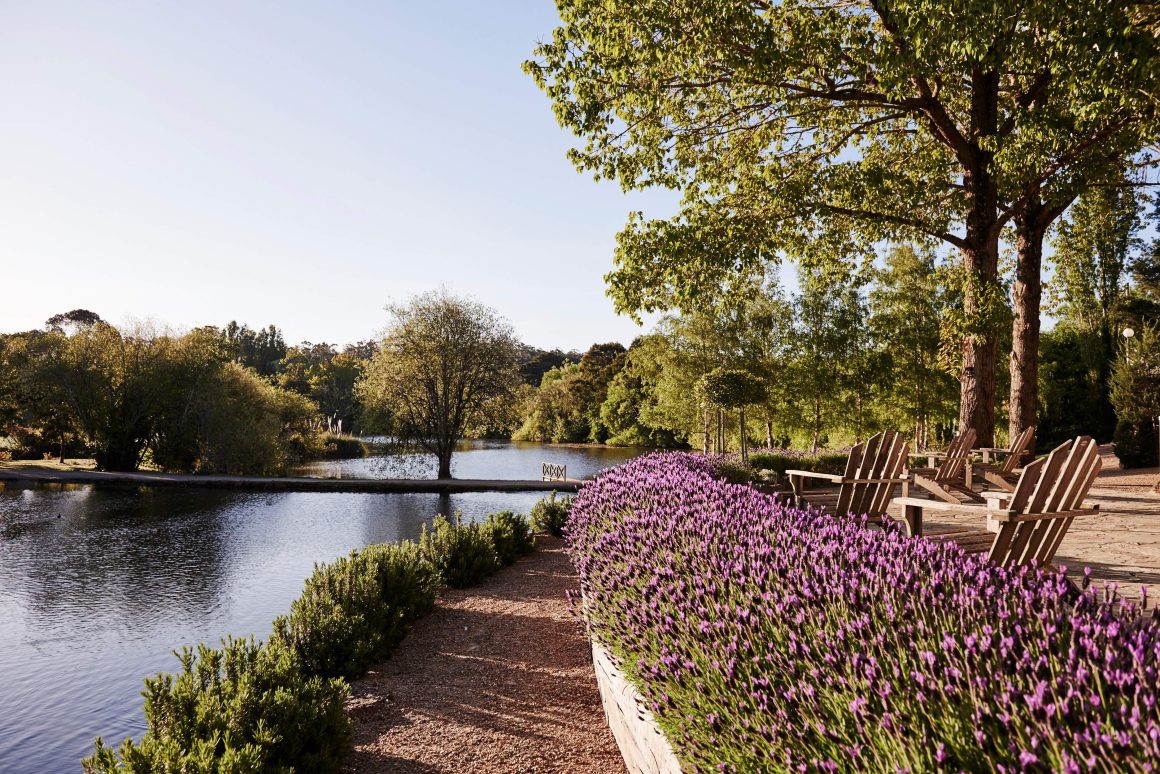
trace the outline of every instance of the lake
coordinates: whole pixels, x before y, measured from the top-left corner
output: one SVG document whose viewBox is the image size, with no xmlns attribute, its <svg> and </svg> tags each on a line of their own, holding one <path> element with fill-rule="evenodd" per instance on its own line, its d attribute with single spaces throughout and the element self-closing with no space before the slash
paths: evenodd
<svg viewBox="0 0 1160 774">
<path fill-rule="evenodd" d="M 126 736 L 139 737 L 144 729 L 141 695 L 144 676 L 177 668 L 173 650 L 202 641 L 216 643 L 225 635 L 266 637 L 274 617 L 287 611 L 316 562 L 328 561 L 367 544 L 416 538 L 437 513 L 461 512 L 472 521 L 502 509 L 526 513 L 541 495 L 536 493 L 393 494 L 240 492 L 205 489 L 107 489 L 67 486 L 0 489 L 0 658 L 0 771 L 55 772 L 77 770 L 97 734 L 115 746 Z M 567 464 L 569 477 L 585 477 L 639 453 L 633 450 L 473 442 L 456 455 L 454 471 L 458 478 L 538 479 L 540 461 Z M 382 478 L 391 465 L 373 457 L 311 466 L 313 475 Z"/>
</svg>

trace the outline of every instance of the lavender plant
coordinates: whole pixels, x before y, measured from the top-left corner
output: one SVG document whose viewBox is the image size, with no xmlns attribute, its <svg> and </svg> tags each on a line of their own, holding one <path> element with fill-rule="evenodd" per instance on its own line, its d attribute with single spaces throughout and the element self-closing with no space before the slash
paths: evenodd
<svg viewBox="0 0 1160 774">
<path fill-rule="evenodd" d="M 651 705 L 681 759 L 692 771 L 1155 771 L 1160 765 L 1160 622 L 1130 605 L 1118 605 L 1115 590 L 1088 588 L 1077 595 L 1060 571 L 1000 568 L 945 544 L 779 505 L 773 498 L 714 478 L 712 461 L 677 452 L 639 458 L 588 483 L 574 501 L 566 532 L 584 596 L 583 608 L 593 636 L 610 648 Z"/>
</svg>

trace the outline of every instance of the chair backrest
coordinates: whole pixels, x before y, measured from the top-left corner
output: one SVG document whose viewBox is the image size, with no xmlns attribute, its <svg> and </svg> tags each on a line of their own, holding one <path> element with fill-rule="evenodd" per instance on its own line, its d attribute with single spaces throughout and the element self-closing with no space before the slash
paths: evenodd
<svg viewBox="0 0 1160 774">
<path fill-rule="evenodd" d="M 1034 461 L 1024 468 L 1008 506 L 1014 513 L 1027 515 L 1062 514 L 1059 518 L 1041 518 L 1003 523 L 991 549 L 990 558 L 1002 564 L 1047 563 L 1052 559 L 1074 517 L 1065 515 L 1080 508 L 1102 466 L 1094 439 L 1084 436 L 1057 446 L 1046 458 Z"/>
<path fill-rule="evenodd" d="M 1011 443 L 1009 453 L 1004 461 L 1001 470 L 1005 473 L 1012 473 L 1021 466 L 1025 457 L 1032 448 L 1036 426 L 1031 426 L 1024 429 Z"/>
<path fill-rule="evenodd" d="M 934 474 L 934 480 L 940 482 L 954 481 L 963 478 L 965 469 L 970 460 L 970 455 L 976 441 L 976 432 L 973 428 L 969 428 L 957 435 L 948 448 L 946 458 Z"/>
<path fill-rule="evenodd" d="M 884 513 L 906 466 L 908 446 L 905 439 L 899 432 L 890 430 L 881 432 L 852 448 L 847 462 L 844 478 L 852 480 L 841 484 L 835 513 L 840 516 L 852 514 L 879 517 Z"/>
</svg>

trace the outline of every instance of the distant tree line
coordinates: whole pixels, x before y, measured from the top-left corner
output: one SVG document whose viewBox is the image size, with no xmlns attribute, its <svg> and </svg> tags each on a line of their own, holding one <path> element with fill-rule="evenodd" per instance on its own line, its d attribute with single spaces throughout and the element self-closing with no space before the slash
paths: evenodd
<svg viewBox="0 0 1160 774">
<path fill-rule="evenodd" d="M 180 334 L 141 325 L 119 329 L 89 310 L 76 310 L 49 318 L 44 329 L 0 335 L 0 452 L 14 457 L 93 457 L 101 469 L 127 471 L 147 465 L 172 472 L 272 473 L 306 457 L 327 454 L 328 431 L 355 430 L 362 411 L 353 396 L 354 387 L 377 344 L 365 342 L 339 350 L 327 344 L 287 346 L 276 326 L 257 331 L 233 322 L 224 327 L 205 326 Z"/>
</svg>

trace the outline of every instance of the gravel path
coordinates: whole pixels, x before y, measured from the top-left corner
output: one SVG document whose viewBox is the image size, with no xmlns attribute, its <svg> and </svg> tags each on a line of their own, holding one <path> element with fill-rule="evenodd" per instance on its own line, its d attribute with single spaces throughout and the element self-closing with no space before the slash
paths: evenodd
<svg viewBox="0 0 1160 774">
<path fill-rule="evenodd" d="M 472 589 L 444 591 L 435 613 L 419 621 L 392 657 L 352 686 L 351 714 L 355 724 L 355 748 L 345 763 L 346 772 L 624 772 L 624 764 L 605 721 L 592 667 L 590 648 L 581 624 L 570 613 L 564 593 L 577 584 L 561 540 L 541 537 L 537 551 Z"/>
</svg>

